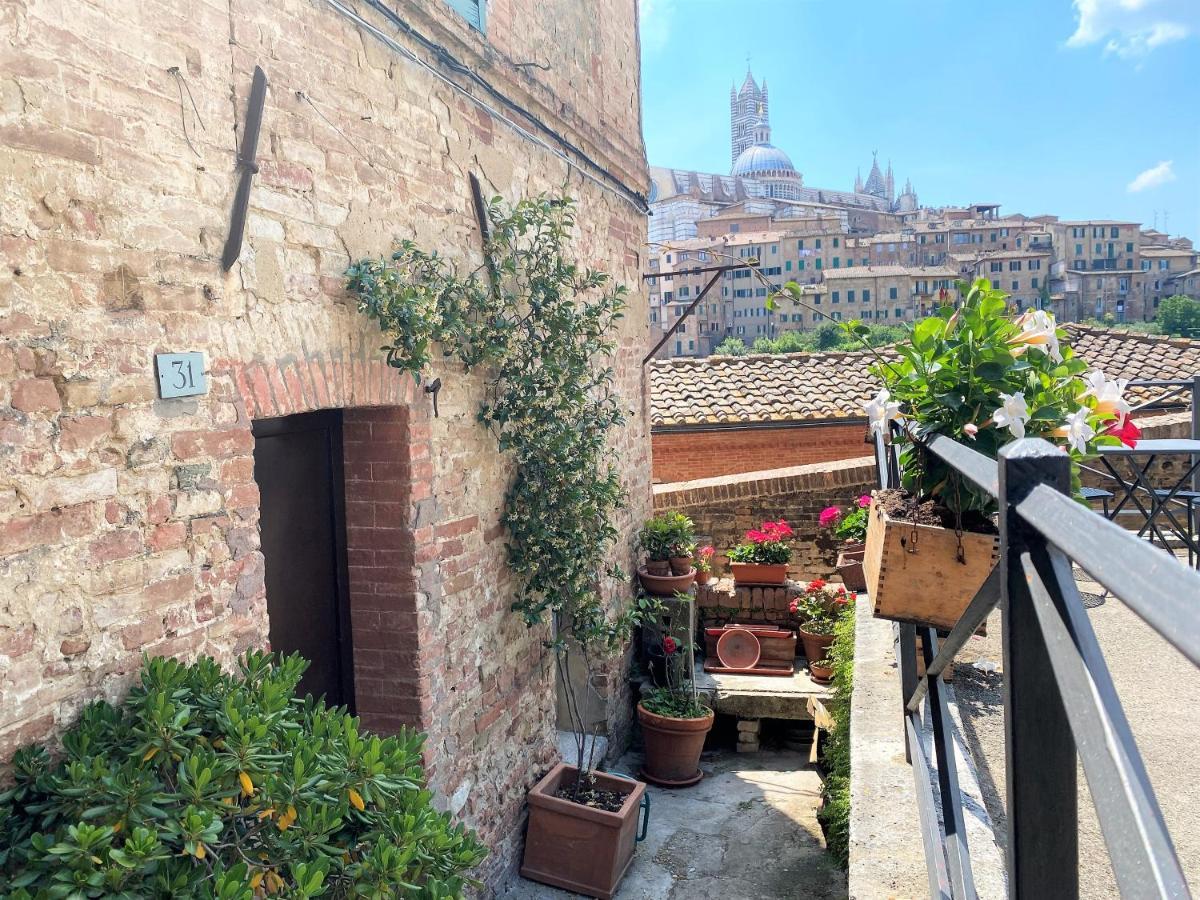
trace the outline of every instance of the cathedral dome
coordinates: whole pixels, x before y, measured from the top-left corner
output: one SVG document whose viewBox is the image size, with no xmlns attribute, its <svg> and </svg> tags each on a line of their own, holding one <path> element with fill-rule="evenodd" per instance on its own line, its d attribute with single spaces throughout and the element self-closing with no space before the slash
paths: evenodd
<svg viewBox="0 0 1200 900">
<path fill-rule="evenodd" d="M 746 148 L 737 158 L 732 168 L 731 175 L 745 177 L 795 175 L 795 169 L 789 157 L 784 151 L 769 144 L 758 143 Z"/>
</svg>

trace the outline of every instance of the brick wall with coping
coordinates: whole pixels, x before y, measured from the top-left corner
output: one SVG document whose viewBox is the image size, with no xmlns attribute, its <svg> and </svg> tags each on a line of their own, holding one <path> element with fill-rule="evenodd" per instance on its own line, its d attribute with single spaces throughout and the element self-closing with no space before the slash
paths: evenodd
<svg viewBox="0 0 1200 900">
<path fill-rule="evenodd" d="M 387 691 L 387 711 L 360 695 L 365 715 L 383 728 L 419 714 L 432 788 L 441 802 L 478 830 L 494 852 L 481 875 L 493 884 L 516 859 L 525 791 L 553 759 L 554 676 L 542 646 L 546 629 L 528 629 L 509 609 L 513 593 L 498 518 L 510 469 L 475 419 L 483 378 L 437 362 L 429 375 L 442 378 L 439 419 L 431 418 L 429 398 L 381 360 L 377 327 L 358 313 L 342 285 L 346 264 L 405 237 L 474 269 L 481 246 L 465 175 L 476 171 L 487 193 L 514 199 L 567 186 L 578 201 L 578 256 L 635 289 L 618 339 L 616 388 L 631 414 L 613 449 L 631 498 L 617 525 L 624 537 L 650 513 L 649 460 L 643 373 L 645 299 L 638 291 L 645 218 L 635 206 L 595 185 L 324 5 L 301 0 L 180 3 L 166 0 L 123 6 L 117 30 L 108 3 L 81 2 L 66 19 L 50 0 L 17 0 L 6 8 L 0 47 L 0 401 L 0 761 L 18 745 L 55 735 L 94 697 L 120 698 L 144 652 L 225 660 L 266 641 L 267 623 L 251 428 L 253 419 L 333 407 L 346 407 L 349 526 L 372 534 L 351 547 L 352 633 L 360 639 L 387 619 L 390 638 L 355 659 L 362 690 Z M 396 0 L 398 13 L 639 191 L 648 185 L 641 137 L 636 9 L 632 0 L 491 0 L 485 37 L 438 0 Z M 254 64 L 264 66 L 269 83 L 242 256 L 228 274 L 218 266 L 236 183 L 234 165 Z M 207 356 L 209 392 L 200 398 L 157 400 L 153 353 L 200 349 Z M 399 455 L 394 473 L 359 470 L 378 428 Z M 616 677 L 608 722 L 618 746 L 630 719 L 624 678 Z M 426 52 L 364 8 L 359 10 L 423 60 Z M 196 101 L 182 105 L 174 67 Z M 628 569 L 628 540 L 613 551 Z"/>
<path fill-rule="evenodd" d="M 687 431 L 658 428 L 652 430 L 653 474 L 656 482 L 667 483 L 779 468 L 855 458 L 864 454 L 865 422 L 845 424 L 771 426 Z"/>
</svg>

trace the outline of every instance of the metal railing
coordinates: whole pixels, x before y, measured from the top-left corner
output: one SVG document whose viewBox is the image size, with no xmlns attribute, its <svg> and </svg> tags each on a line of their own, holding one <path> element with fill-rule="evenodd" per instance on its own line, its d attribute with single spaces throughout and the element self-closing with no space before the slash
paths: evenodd
<svg viewBox="0 0 1200 900">
<path fill-rule="evenodd" d="M 939 676 L 998 604 L 1002 613 L 1006 777 L 1007 873 L 1009 897 L 1073 899 L 1080 894 L 1076 762 L 1080 759 L 1121 894 L 1125 897 L 1191 897 L 1190 891 L 1072 573 L 1073 561 L 1195 665 L 1200 666 L 1200 574 L 1070 498 L 1070 460 L 1064 452 L 1040 438 L 1007 444 L 996 461 L 943 435 L 927 440 L 925 447 L 978 488 L 996 498 L 999 508 L 1000 562 L 946 637 L 940 639 L 935 628 L 900 623 L 897 638 L 907 743 L 914 774 L 931 897 L 972 900 L 976 897 L 946 689 Z M 877 438 L 876 455 L 881 487 L 898 486 L 900 473 L 894 447 Z M 921 737 L 927 710 L 934 758 L 929 760 Z M 917 677 L 916 638 L 920 633 L 925 674 Z M 940 821 L 934 794 L 935 779 L 940 801 Z"/>
</svg>

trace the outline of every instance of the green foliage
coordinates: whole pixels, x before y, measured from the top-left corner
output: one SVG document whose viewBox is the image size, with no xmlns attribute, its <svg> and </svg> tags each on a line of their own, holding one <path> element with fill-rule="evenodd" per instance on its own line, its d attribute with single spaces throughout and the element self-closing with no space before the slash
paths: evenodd
<svg viewBox="0 0 1200 900">
<path fill-rule="evenodd" d="M 785 331 L 776 338 L 758 337 L 751 348 L 754 353 L 781 354 L 802 352 L 807 353 L 834 350 L 861 350 L 866 346 L 875 347 L 888 345 L 907 338 L 907 331 L 902 327 L 881 325 L 863 326 L 864 330 L 860 336 L 849 332 L 840 323 L 824 322 L 811 331 Z M 740 339 L 729 338 L 713 352 L 734 355 L 743 354 L 720 348 L 735 340 L 741 343 Z"/>
<path fill-rule="evenodd" d="M 641 705 L 649 712 L 665 717 L 687 719 L 695 719 L 708 717 L 710 711 L 690 689 L 690 684 L 681 689 L 665 686 L 652 689 L 641 699 Z"/>
<path fill-rule="evenodd" d="M 746 355 L 749 351 L 745 343 L 742 339 L 735 337 L 728 337 L 713 349 L 713 355 L 739 356 Z"/>
<path fill-rule="evenodd" d="M 13 761 L 14 786 L 0 796 L 0 895 L 16 898 L 189 897 L 246 900 L 265 891 L 289 897 L 417 897 L 432 900 L 461 896 L 466 885 L 462 875 L 487 855 L 475 836 L 432 808 L 430 793 L 423 788 L 422 735 L 405 730 L 386 739 L 359 732 L 359 720 L 310 697 L 293 698 L 306 662 L 296 655 L 275 662 L 273 655 L 251 652 L 240 662 L 238 674 L 227 674 L 209 657 L 188 666 L 169 658 L 148 659 L 121 709 L 102 702 L 90 705 L 63 739 L 64 758 L 55 764 L 41 747 L 19 749 Z"/>
<path fill-rule="evenodd" d="M 1112 423 L 1112 417 L 1096 412 L 1097 397 L 1086 395 L 1087 385 L 1080 377 L 1089 367 L 1065 342 L 1065 333 L 1056 328 L 1048 313 L 1037 311 L 1012 319 L 1005 315 L 1007 294 L 992 288 L 986 278 L 960 287 L 965 297 L 959 309 L 947 307 L 915 324 L 909 341 L 895 346 L 901 360 L 877 362 L 870 371 L 883 382 L 918 440 L 936 434 L 947 435 L 994 459 L 1002 445 L 1018 436 L 1017 429 L 995 423 L 1006 396 L 1021 395 L 1029 416 L 1023 424 L 1024 436 L 1044 438 L 1061 446 L 1068 443 L 1065 432 L 1067 416 L 1082 409 L 1089 429 L 1097 433 L 1069 449 L 1075 463 L 1089 457 L 1098 445 L 1116 443 L 1118 438 L 1098 434 Z M 991 497 L 956 475 L 947 464 L 926 451 L 904 431 L 899 438 L 905 489 L 937 500 L 951 510 L 992 512 L 994 504 Z"/>
<path fill-rule="evenodd" d="M 850 755 L 851 697 L 853 686 L 853 669 L 855 618 L 852 604 L 847 613 L 839 618 L 834 630 L 835 640 L 826 655 L 833 665 L 832 698 L 826 705 L 834 721 L 834 725 L 825 743 L 822 760 L 826 773 L 823 789 L 823 804 L 818 813 L 818 819 L 824 827 L 827 847 L 844 868 L 848 867 L 850 802 Z"/>
<path fill-rule="evenodd" d="M 673 512 L 656 516 L 648 520 L 638 534 L 638 544 L 648 555 L 651 560 L 662 561 L 674 556 L 691 556 L 695 549 L 695 534 L 693 521 L 683 513 Z"/>
<path fill-rule="evenodd" d="M 790 603 L 789 609 L 798 618 L 801 628 L 810 634 L 823 635 L 834 634 L 839 621 L 852 613 L 853 603 L 857 596 L 854 592 L 849 594 L 843 585 L 831 585 L 819 579 L 808 583 L 803 593 Z"/>
<path fill-rule="evenodd" d="M 521 201 L 506 212 L 495 197 L 486 210 L 492 233 L 484 248 L 486 266 L 465 274 L 435 253 L 428 254 L 405 240 L 389 259 L 364 259 L 347 269 L 348 287 L 359 299 L 359 309 L 377 321 L 388 342 L 384 349 L 389 364 L 419 378 L 439 343 L 443 357 L 456 356 L 468 371 L 481 369 L 487 377 L 487 393 L 476 415 L 515 463 L 515 475 L 506 493 L 501 521 L 508 533 L 508 562 L 520 585 L 513 607 L 531 627 L 552 612 L 561 624 L 558 647 L 568 633 L 583 645 L 616 650 L 638 617 L 634 607 L 610 616 L 602 599 L 600 575 L 620 576 L 618 569 L 604 565 L 607 551 L 619 535 L 612 521 L 625 496 L 606 440 L 625 419 L 613 387 L 613 329 L 625 312 L 627 290 L 602 272 L 577 265 L 568 250 L 575 223 L 574 204 L 569 198 L 541 196 Z"/>
<path fill-rule="evenodd" d="M 1175 295 L 1161 300 L 1157 312 L 1157 320 L 1164 334 L 1200 337 L 1200 302 L 1184 295 Z"/>
</svg>

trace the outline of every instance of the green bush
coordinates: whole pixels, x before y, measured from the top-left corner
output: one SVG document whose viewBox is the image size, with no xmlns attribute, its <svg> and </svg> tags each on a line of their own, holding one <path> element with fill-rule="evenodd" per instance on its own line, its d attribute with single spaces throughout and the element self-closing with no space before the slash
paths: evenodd
<svg viewBox="0 0 1200 900">
<path fill-rule="evenodd" d="M 188 897 L 244 900 L 267 893 L 290 897 L 459 897 L 467 883 L 462 875 L 487 855 L 474 835 L 432 808 L 421 765 L 422 735 L 406 730 L 388 739 L 360 733 L 358 719 L 309 697 L 295 699 L 295 690 L 307 663 L 297 655 L 276 661 L 272 654 L 250 652 L 231 676 L 207 657 L 189 666 L 168 658 L 146 659 L 138 681 L 120 709 L 103 702 L 90 705 L 63 739 L 63 757 L 55 763 L 42 747 L 22 748 L 13 760 L 14 785 L 0 796 L 0 896 L 17 898 Z"/>
<path fill-rule="evenodd" d="M 823 789 L 823 804 L 817 816 L 824 828 L 827 847 L 843 867 L 848 867 L 850 800 L 850 721 L 854 647 L 855 614 L 852 607 L 838 619 L 834 629 L 835 639 L 826 656 L 833 664 L 832 698 L 827 707 L 835 723 L 825 742 L 822 760 L 826 773 Z"/>
<path fill-rule="evenodd" d="M 1158 308 L 1156 318 L 1164 334 L 1194 337 L 1200 336 L 1200 302 L 1183 295 L 1175 295 L 1161 300 Z"/>
</svg>

